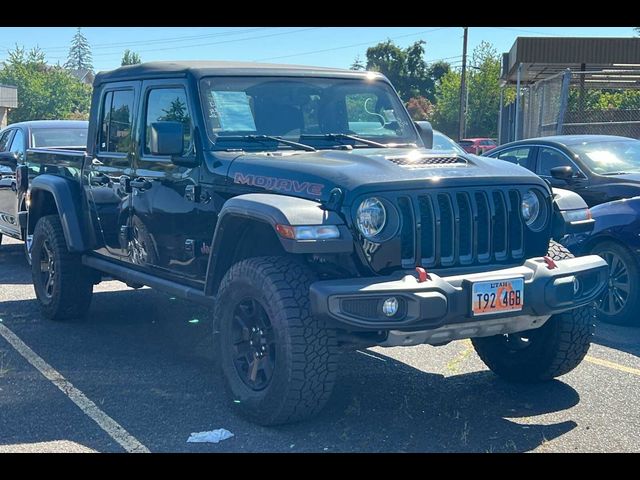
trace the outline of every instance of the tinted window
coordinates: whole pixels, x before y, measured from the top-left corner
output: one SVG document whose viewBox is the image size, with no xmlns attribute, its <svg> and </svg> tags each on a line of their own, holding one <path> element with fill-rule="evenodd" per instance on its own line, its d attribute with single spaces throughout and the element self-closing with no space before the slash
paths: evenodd
<svg viewBox="0 0 640 480">
<path fill-rule="evenodd" d="M 623 172 L 635 173 L 640 172 L 640 141 L 630 138 L 628 139 L 612 139 L 611 141 L 597 142 L 586 142 L 571 146 L 572 150 L 580 155 L 581 160 L 594 172 L 602 175 L 613 174 L 619 174 Z"/>
<path fill-rule="evenodd" d="M 538 174 L 544 176 L 551 176 L 551 169 L 555 167 L 566 166 L 573 166 L 570 160 L 562 153 L 554 149 L 544 147 L 540 147 L 538 155 Z"/>
<path fill-rule="evenodd" d="M 5 151 L 7 150 L 9 141 L 11 137 L 12 131 L 13 130 L 5 130 L 0 137 L 0 151 Z"/>
<path fill-rule="evenodd" d="M 234 137 L 259 134 L 280 136 L 325 149 L 336 143 L 344 143 L 344 140 L 324 139 L 325 134 L 355 134 L 384 143 L 388 142 L 403 143 L 416 141 L 416 134 L 412 123 L 396 94 L 386 82 L 361 79 L 261 77 L 219 77 L 202 79 L 201 84 L 201 97 L 209 136 L 222 148 L 228 148 Z M 245 142 L 239 139 L 241 148 L 264 149 L 267 143 Z M 273 144 L 274 148 L 291 148 L 286 146 Z M 366 148 L 357 143 L 356 148 Z"/>
<path fill-rule="evenodd" d="M 151 90 L 148 96 L 146 112 L 146 139 L 144 151 L 146 154 L 150 154 L 150 147 L 149 134 L 152 123 L 167 121 L 179 122 L 183 124 L 183 156 L 187 155 L 191 148 L 192 141 L 190 113 L 187 104 L 187 98 L 184 89 L 180 88 L 164 88 Z"/>
<path fill-rule="evenodd" d="M 104 96 L 102 126 L 101 130 L 100 151 L 126 153 L 128 153 L 131 143 L 131 130 L 134 100 L 134 92 L 131 90 L 121 90 L 119 91 L 109 92 Z"/>
<path fill-rule="evenodd" d="M 87 143 L 87 128 L 49 128 L 45 129 L 39 128 L 31 130 L 32 141 L 31 143 L 33 148 L 60 147 L 86 147 Z"/>
<path fill-rule="evenodd" d="M 494 157 L 508 162 L 516 164 L 528 169 L 532 170 L 532 163 L 530 159 L 532 147 L 520 147 L 522 148 L 509 149 L 501 152 Z"/>
<path fill-rule="evenodd" d="M 16 153 L 20 159 L 23 158 L 25 148 L 24 141 L 25 140 L 23 132 L 20 130 L 16 130 L 16 132 L 11 143 L 10 151 Z"/>
<path fill-rule="evenodd" d="M 473 144 L 473 142 L 472 141 L 462 140 L 458 142 L 459 144 L 460 145 L 464 147 L 472 146 Z"/>
</svg>

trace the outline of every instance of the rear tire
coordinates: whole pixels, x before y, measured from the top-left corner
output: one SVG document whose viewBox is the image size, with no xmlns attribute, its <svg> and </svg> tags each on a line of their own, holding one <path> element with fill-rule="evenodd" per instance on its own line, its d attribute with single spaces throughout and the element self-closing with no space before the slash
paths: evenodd
<svg viewBox="0 0 640 480">
<path fill-rule="evenodd" d="M 625 246 L 613 241 L 606 241 L 597 244 L 591 249 L 591 253 L 602 256 L 609 264 L 609 283 L 597 305 L 597 315 L 602 322 L 626 326 L 640 326 L 640 285 L 637 281 L 640 277 L 640 267 L 637 260 Z"/>
<path fill-rule="evenodd" d="M 330 397 L 336 377 L 339 353 L 335 331 L 311 317 L 309 301 L 309 286 L 314 277 L 307 267 L 290 258 L 276 257 L 258 257 L 240 261 L 231 267 L 221 282 L 214 312 L 215 325 L 214 334 L 216 351 L 227 389 L 239 413 L 262 425 L 273 425 L 299 421 L 314 415 L 322 409 Z"/>
<path fill-rule="evenodd" d="M 40 218 L 35 226 L 32 249 L 32 275 L 35 292 L 40 305 L 43 316 L 49 320 L 60 321 L 76 320 L 84 318 L 91 302 L 93 286 L 91 270 L 83 265 L 79 254 L 69 252 L 67 246 L 60 220 L 57 214 Z"/>
<path fill-rule="evenodd" d="M 579 365 L 588 352 L 595 328 L 595 307 L 590 305 L 552 316 L 542 327 L 512 334 L 471 339 L 476 352 L 489 369 L 501 377 L 512 382 L 533 383 L 548 381 L 569 372 Z M 555 261 L 574 257 L 564 246 L 552 241 L 548 253 Z"/>
</svg>

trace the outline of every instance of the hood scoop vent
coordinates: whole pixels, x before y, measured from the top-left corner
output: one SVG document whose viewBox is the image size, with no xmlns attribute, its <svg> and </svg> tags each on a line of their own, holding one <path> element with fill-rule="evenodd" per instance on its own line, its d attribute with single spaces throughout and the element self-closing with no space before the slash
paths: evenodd
<svg viewBox="0 0 640 480">
<path fill-rule="evenodd" d="M 395 164 L 407 168 L 416 169 L 443 166 L 462 166 L 467 165 L 468 161 L 464 158 L 456 155 L 407 155 L 403 156 L 393 157 L 389 156 L 385 158 Z"/>
</svg>

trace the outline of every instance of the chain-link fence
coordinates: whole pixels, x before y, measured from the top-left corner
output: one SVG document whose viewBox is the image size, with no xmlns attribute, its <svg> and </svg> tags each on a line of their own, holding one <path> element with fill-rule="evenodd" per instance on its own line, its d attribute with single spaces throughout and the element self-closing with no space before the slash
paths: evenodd
<svg viewBox="0 0 640 480">
<path fill-rule="evenodd" d="M 519 105 L 517 110 L 514 102 L 503 108 L 500 127 L 502 144 L 518 139 L 564 134 L 595 134 L 618 135 L 640 139 L 640 92 L 636 78 L 638 71 L 625 74 L 625 70 L 607 70 L 584 72 L 574 72 L 568 70 L 528 86 L 521 88 Z"/>
<path fill-rule="evenodd" d="M 522 111 L 522 134 L 519 138 L 528 138 L 560 134 L 562 121 L 566 108 L 566 95 L 562 95 L 570 79 L 571 72 L 567 71 L 538 82 L 532 85 L 524 91 L 521 97 Z"/>
<path fill-rule="evenodd" d="M 571 82 L 567 94 L 567 109 L 563 119 L 562 134 L 597 134 L 618 135 L 640 139 L 640 92 L 637 88 L 637 71 L 629 71 L 621 69 L 608 69 L 603 71 L 587 72 L 572 72 Z"/>
</svg>

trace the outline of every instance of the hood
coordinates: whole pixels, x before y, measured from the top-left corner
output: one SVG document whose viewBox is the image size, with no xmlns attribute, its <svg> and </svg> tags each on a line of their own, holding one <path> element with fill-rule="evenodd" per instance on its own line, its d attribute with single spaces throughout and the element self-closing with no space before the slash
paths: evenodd
<svg viewBox="0 0 640 480">
<path fill-rule="evenodd" d="M 503 184 L 536 184 L 546 186 L 545 182 L 527 169 L 504 161 L 473 155 L 458 155 L 451 151 L 438 151 L 423 149 L 385 148 L 365 148 L 348 151 L 325 151 L 296 153 L 278 152 L 268 154 L 258 153 L 249 153 L 238 156 L 230 165 L 228 172 L 228 182 L 254 187 L 254 191 L 269 191 L 320 200 L 327 200 L 332 189 L 339 186 L 345 194 L 346 203 L 363 191 L 372 191 L 418 189 L 433 187 L 477 186 Z"/>
<path fill-rule="evenodd" d="M 632 184 L 636 183 L 640 184 L 640 173 L 627 173 L 629 174 L 615 175 L 603 175 L 603 177 L 613 180 L 615 179 L 616 183 L 620 183 L 624 182 Z"/>
</svg>

